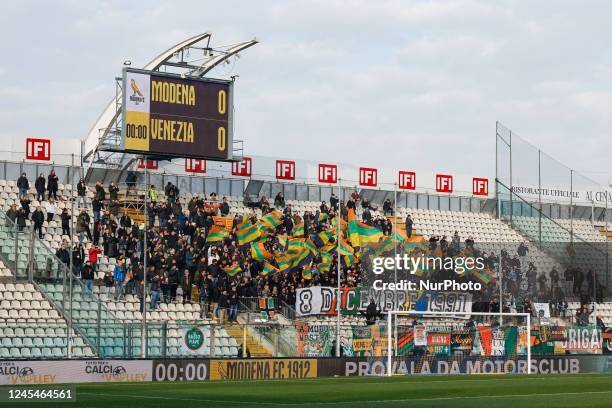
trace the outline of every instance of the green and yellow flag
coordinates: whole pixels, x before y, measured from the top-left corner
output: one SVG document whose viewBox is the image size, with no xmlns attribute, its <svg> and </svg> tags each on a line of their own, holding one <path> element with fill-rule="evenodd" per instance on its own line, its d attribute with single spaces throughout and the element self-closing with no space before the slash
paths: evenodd
<svg viewBox="0 0 612 408">
<path fill-rule="evenodd" d="M 353 247 L 357 247 L 361 246 L 360 241 L 360 237 L 357 226 L 357 221 L 355 218 L 355 211 L 352 207 L 348 211 L 348 233 L 350 242 Z"/>
<path fill-rule="evenodd" d="M 278 210 L 274 209 L 262 217 L 260 220 L 261 223 L 265 228 L 275 230 L 282 222 L 283 213 Z"/>
<path fill-rule="evenodd" d="M 341 255 L 352 255 L 354 254 L 354 250 L 348 243 L 348 242 L 343 239 L 340 240 L 339 251 Z"/>
<path fill-rule="evenodd" d="M 375 227 L 366 224 L 358 221 L 356 222 L 357 230 L 356 230 L 359 235 L 359 241 L 362 246 L 369 243 L 378 243 L 384 236 L 383 232 L 379 229 Z"/>
<path fill-rule="evenodd" d="M 302 272 L 302 277 L 307 280 L 311 280 L 312 278 L 312 270 L 309 268 L 311 267 L 306 267 Z"/>
<path fill-rule="evenodd" d="M 263 270 L 262 273 L 264 276 L 271 275 L 280 272 L 279 268 L 276 267 L 270 263 L 266 261 L 264 264 Z"/>
<path fill-rule="evenodd" d="M 239 245 L 244 245 L 254 241 L 258 239 L 261 235 L 260 231 L 257 225 L 249 223 L 244 223 L 239 225 L 236 232 L 237 237 Z"/>
<path fill-rule="evenodd" d="M 332 257 L 330 253 L 325 251 L 321 251 L 320 253 L 321 261 L 318 265 L 318 269 L 323 273 L 328 272 L 330 271 L 332 264 Z"/>
<path fill-rule="evenodd" d="M 295 237 L 304 237 L 304 222 L 297 224 L 292 231 L 292 235 Z"/>
<path fill-rule="evenodd" d="M 273 258 L 273 254 L 265 248 L 265 246 L 263 242 L 255 242 L 251 243 L 251 253 L 252 259 L 253 259 L 257 261 L 270 260 Z"/>
<path fill-rule="evenodd" d="M 229 237 L 230 233 L 226 228 L 221 226 L 216 225 L 212 225 L 210 229 L 206 238 L 206 242 L 209 243 L 216 242 L 220 242 Z"/>
</svg>

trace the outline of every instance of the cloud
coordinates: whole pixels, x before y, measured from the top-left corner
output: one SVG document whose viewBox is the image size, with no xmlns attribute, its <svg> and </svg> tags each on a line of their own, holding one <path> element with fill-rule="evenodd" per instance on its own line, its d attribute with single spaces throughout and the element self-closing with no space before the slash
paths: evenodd
<svg viewBox="0 0 612 408">
<path fill-rule="evenodd" d="M 244 52 L 237 63 L 214 70 L 211 75 L 222 77 L 239 74 L 236 89 L 236 137 L 245 141 L 247 153 L 406 168 L 492 175 L 494 162 L 494 123 L 499 120 L 569 166 L 589 166 L 591 171 L 605 171 L 612 147 L 608 109 L 612 100 L 612 65 L 608 41 L 612 32 L 608 19 L 612 5 L 589 8 L 567 1 L 557 2 L 553 13 L 548 5 L 524 1 L 447 0 L 437 1 L 405 0 L 298 0 L 289 2 L 249 1 L 206 3 L 190 0 L 169 3 L 160 1 L 116 1 L 80 2 L 72 0 L 49 3 L 22 1 L 4 7 L 0 22 L 0 36 L 22 40 L 1 42 L 0 52 L 7 57 L 0 68 L 0 117 L 4 133 L 44 133 L 82 138 L 114 92 L 114 81 L 125 58 L 140 66 L 177 41 L 204 31 L 214 32 L 213 43 L 231 44 L 258 36 L 262 43 Z"/>
</svg>

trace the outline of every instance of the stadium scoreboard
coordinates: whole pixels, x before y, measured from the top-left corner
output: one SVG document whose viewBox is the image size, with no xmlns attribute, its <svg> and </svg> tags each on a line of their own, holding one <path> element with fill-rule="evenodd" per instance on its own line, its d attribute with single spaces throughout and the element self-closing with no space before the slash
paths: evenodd
<svg viewBox="0 0 612 408">
<path fill-rule="evenodd" d="M 224 80 L 184 77 L 172 74 L 125 68 L 123 74 L 122 144 L 121 149 L 129 153 L 142 154 L 151 157 L 180 157 L 219 160 L 232 160 L 233 121 L 232 112 L 233 82 Z"/>
</svg>

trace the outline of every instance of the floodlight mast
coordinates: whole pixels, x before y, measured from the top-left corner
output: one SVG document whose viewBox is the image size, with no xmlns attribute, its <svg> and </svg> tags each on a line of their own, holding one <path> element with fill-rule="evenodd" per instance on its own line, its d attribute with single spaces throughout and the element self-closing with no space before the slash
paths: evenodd
<svg viewBox="0 0 612 408">
<path fill-rule="evenodd" d="M 511 313 L 489 312 L 476 312 L 462 313 L 444 312 L 422 311 L 387 311 L 387 376 L 393 376 L 392 359 L 392 340 L 391 335 L 392 331 L 390 329 L 392 324 L 393 316 L 401 315 L 416 316 L 429 315 L 438 316 L 463 316 L 467 317 L 474 316 L 491 316 L 500 318 L 504 316 L 513 317 L 526 317 L 527 335 L 527 342 L 526 346 L 527 350 L 527 374 L 531 374 L 531 315 L 528 313 Z"/>
</svg>

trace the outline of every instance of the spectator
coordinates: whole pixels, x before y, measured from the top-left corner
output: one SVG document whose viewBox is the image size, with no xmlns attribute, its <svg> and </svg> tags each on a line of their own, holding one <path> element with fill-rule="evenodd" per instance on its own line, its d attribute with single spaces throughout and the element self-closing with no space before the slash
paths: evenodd
<svg viewBox="0 0 612 408">
<path fill-rule="evenodd" d="M 34 224 L 34 232 L 38 231 L 39 240 L 43 238 L 43 234 L 42 229 L 45 218 L 41 207 L 39 205 L 34 212 L 32 214 L 32 220 Z"/>
<path fill-rule="evenodd" d="M 79 242 L 82 243 L 83 241 L 83 234 L 86 233 L 89 241 L 93 241 L 89 223 L 90 225 L 90 217 L 86 210 L 82 210 L 77 219 L 77 224 L 76 231 L 79 235 Z"/>
<path fill-rule="evenodd" d="M 48 200 L 52 195 L 55 200 L 57 200 L 57 196 L 58 186 L 59 179 L 55 172 L 56 171 L 52 169 L 47 179 L 47 182 Z"/>
<path fill-rule="evenodd" d="M 237 320 L 238 305 L 239 301 L 239 296 L 237 292 L 237 288 L 234 284 L 231 289 L 231 291 L 229 295 L 229 321 L 232 322 L 236 322 Z"/>
<path fill-rule="evenodd" d="M 148 195 L 149 200 L 153 203 L 156 203 L 158 200 L 158 195 L 157 190 L 156 190 L 154 185 L 151 185 L 147 193 Z"/>
<path fill-rule="evenodd" d="M 338 210 L 338 206 L 339 200 L 335 194 L 333 193 L 332 193 L 329 200 L 330 202 L 331 209 L 335 212 L 339 211 Z"/>
<path fill-rule="evenodd" d="M 391 200 L 388 198 L 384 201 L 383 206 L 383 212 L 386 217 L 388 215 L 393 216 L 394 212 L 394 209 Z"/>
<path fill-rule="evenodd" d="M 96 245 L 92 245 L 94 246 L 91 246 L 88 252 L 88 259 L 93 269 L 97 272 L 98 269 L 97 265 L 98 259 L 99 256 L 102 252 L 98 246 Z"/>
<path fill-rule="evenodd" d="M 95 277 L 95 272 L 89 260 L 87 260 L 81 270 L 81 277 L 85 283 L 85 285 L 87 289 L 91 294 L 92 292 L 94 279 Z"/>
<path fill-rule="evenodd" d="M 278 209 L 283 209 L 285 206 L 285 201 L 284 196 L 282 192 L 278 192 L 274 200 L 274 206 Z"/>
<path fill-rule="evenodd" d="M 19 190 L 19 198 L 24 198 L 27 196 L 29 188 L 29 182 L 25 172 L 23 172 L 21 176 L 18 178 L 17 182 L 17 186 Z"/>
<path fill-rule="evenodd" d="M 150 306 L 151 310 L 155 310 L 159 301 L 160 295 L 160 283 L 161 277 L 155 271 L 155 267 L 150 267 L 150 271 L 149 274 L 152 275 L 151 280 L 151 284 L 150 288 L 151 294 L 151 301 Z"/>
<path fill-rule="evenodd" d="M 413 220 L 412 219 L 410 213 L 406 218 L 405 223 L 406 236 L 410 239 L 412 235 Z"/>
<path fill-rule="evenodd" d="M 64 208 L 61 214 L 62 235 L 70 235 L 70 223 L 71 217 L 66 208 Z"/>
<path fill-rule="evenodd" d="M 26 223 L 28 216 L 25 209 L 23 207 L 18 210 L 17 221 L 17 223 L 18 231 L 21 232 L 25 229 Z M 43 218 L 44 220 L 44 216 L 43 214 Z"/>
<path fill-rule="evenodd" d="M 115 290 L 115 300 L 118 301 L 122 293 L 123 284 L 126 278 L 127 268 L 124 260 L 121 256 L 118 261 L 114 268 L 113 275 L 113 279 Z"/>
<path fill-rule="evenodd" d="M 49 199 L 45 206 L 45 210 L 47 214 L 47 222 L 51 222 L 54 218 L 55 215 L 57 211 L 57 208 L 53 199 L 49 197 Z"/>
<path fill-rule="evenodd" d="M 46 179 L 42 173 L 41 173 L 37 179 L 35 180 L 36 200 L 39 201 L 43 201 L 44 199 L 46 188 Z"/>
<path fill-rule="evenodd" d="M 218 298 L 219 321 L 220 324 L 224 324 L 226 320 L 227 316 L 227 312 L 229 308 L 229 301 L 228 294 L 227 290 L 223 289 L 219 295 Z"/>
<path fill-rule="evenodd" d="M 87 198 L 87 187 L 85 182 L 83 178 L 82 177 L 77 185 L 77 207 L 82 208 L 86 208 L 88 207 Z"/>
<path fill-rule="evenodd" d="M 227 197 L 223 197 L 222 202 L 220 208 L 220 212 L 222 216 L 228 216 L 230 211 L 230 207 L 227 201 Z"/>
<path fill-rule="evenodd" d="M 11 227 L 14 223 L 15 225 L 19 212 L 17 208 L 16 204 L 12 203 L 8 211 L 6 213 L 7 217 L 10 222 L 7 221 L 5 224 L 7 227 Z"/>
<path fill-rule="evenodd" d="M 111 182 L 109 186 L 109 197 L 111 201 L 114 200 L 118 200 L 119 187 L 113 182 Z"/>
<path fill-rule="evenodd" d="M 177 194 L 178 192 L 176 186 L 175 186 L 169 181 L 166 186 L 164 192 L 168 201 L 172 206 L 176 200 Z"/>
<path fill-rule="evenodd" d="M 185 269 L 183 275 L 181 285 L 183 301 L 181 302 L 184 304 L 187 302 L 191 302 L 191 295 L 193 280 L 190 271 L 187 269 Z"/>
<path fill-rule="evenodd" d="M 99 199 L 99 195 L 96 195 L 92 201 L 92 206 L 94 217 L 94 222 L 98 222 L 100 220 L 100 216 L 103 206 L 103 202 Z"/>
<path fill-rule="evenodd" d="M 95 189 L 94 198 L 103 203 L 106 199 L 106 192 L 103 185 L 102 181 L 98 181 L 95 186 Z"/>
<path fill-rule="evenodd" d="M 70 254 L 66 248 L 66 244 L 62 243 L 56 253 L 57 258 L 67 267 L 69 267 L 70 263 L 70 259 L 71 255 Z"/>
</svg>

